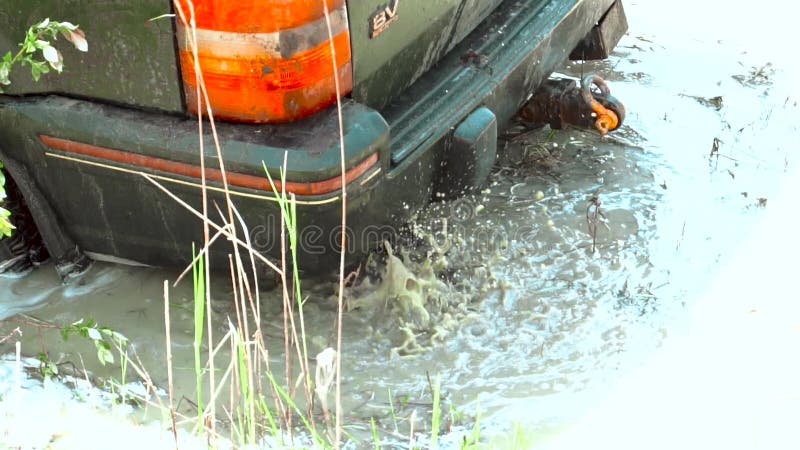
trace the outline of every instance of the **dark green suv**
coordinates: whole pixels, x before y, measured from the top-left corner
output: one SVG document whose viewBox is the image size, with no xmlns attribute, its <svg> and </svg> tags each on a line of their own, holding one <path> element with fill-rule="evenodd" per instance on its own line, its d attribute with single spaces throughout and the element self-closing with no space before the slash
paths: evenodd
<svg viewBox="0 0 800 450">
<path fill-rule="evenodd" d="M 165 266 L 189 262 L 192 242 L 202 242 L 202 226 L 198 218 L 152 181 L 156 182 L 197 211 L 202 204 L 197 112 L 213 109 L 230 195 L 253 246 L 271 259 L 280 256 L 280 214 L 264 168 L 277 180 L 286 157 L 286 190 L 296 195 L 301 269 L 310 272 L 326 271 L 338 261 L 342 195 L 336 85 L 343 94 L 343 129 L 346 171 L 348 254 L 360 255 L 394 234 L 396 228 L 433 197 L 452 196 L 481 185 L 494 162 L 498 128 L 509 121 L 535 90 L 577 46 L 603 45 L 591 36 L 611 10 L 622 11 L 616 0 L 328 0 L 264 1 L 193 0 L 195 29 L 183 25 L 177 10 L 189 16 L 189 1 L 4 0 L 0 9 L 0 50 L 14 49 L 29 25 L 48 17 L 80 24 L 90 45 L 88 53 L 79 53 L 62 44 L 66 68 L 63 74 L 45 76 L 35 84 L 21 70 L 0 98 L 0 161 L 4 162 L 10 194 L 7 204 L 18 227 L 16 238 L 0 240 L 0 259 L 39 260 L 48 252 L 63 275 L 83 268 L 87 257 Z M 203 150 L 211 219 L 219 218 L 215 204 L 224 210 L 223 178 L 209 126 L 205 121 Z M 212 247 L 211 256 L 220 269 L 227 267 L 228 248 Z M 198 95 L 199 66 L 209 96 Z"/>
</svg>

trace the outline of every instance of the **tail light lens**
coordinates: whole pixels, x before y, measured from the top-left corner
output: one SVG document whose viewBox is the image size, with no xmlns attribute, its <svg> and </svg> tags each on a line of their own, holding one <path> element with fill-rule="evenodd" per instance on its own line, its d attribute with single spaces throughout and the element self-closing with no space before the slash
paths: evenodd
<svg viewBox="0 0 800 450">
<path fill-rule="evenodd" d="M 344 0 L 193 0 L 199 61 L 214 116 L 226 119 L 251 122 L 287 122 L 309 115 L 335 102 L 336 96 L 334 76 L 338 76 L 342 96 L 352 90 L 352 73 L 349 30 Z M 197 114 L 196 82 L 192 50 L 189 39 L 190 28 L 179 21 L 177 31 L 183 82 L 187 107 L 190 112 Z M 336 59 L 334 75 L 330 42 L 323 1 L 328 3 Z M 178 0 L 189 21 L 188 0 Z"/>
</svg>

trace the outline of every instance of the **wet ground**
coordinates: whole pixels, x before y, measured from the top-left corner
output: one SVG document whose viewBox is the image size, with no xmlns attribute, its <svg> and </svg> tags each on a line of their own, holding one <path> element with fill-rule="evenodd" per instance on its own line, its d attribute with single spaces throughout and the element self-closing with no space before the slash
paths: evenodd
<svg viewBox="0 0 800 450">
<path fill-rule="evenodd" d="M 725 2 L 626 3 L 631 28 L 609 61 L 566 65 L 560 72 L 571 77 L 594 71 L 609 81 L 613 94 L 625 102 L 628 113 L 623 129 L 607 137 L 577 130 L 560 131 L 511 129 L 499 141 L 503 151 L 486 189 L 478 195 L 434 205 L 422 212 L 395 247 L 369 267 L 381 279 L 368 279 L 346 292 L 343 389 L 350 433 L 367 433 L 370 417 L 375 417 L 386 443 L 401 445 L 394 434 L 396 417 L 408 417 L 415 408 L 424 431 L 431 400 L 429 377 L 441 376 L 443 401 L 454 414 L 452 442 L 460 440 L 458 425 L 471 426 L 479 410 L 485 437 L 503 433 L 519 424 L 534 445 L 586 446 L 572 437 L 587 430 L 611 445 L 654 447 L 653 437 L 614 426 L 614 417 L 633 423 L 631 411 L 649 411 L 663 399 L 656 375 L 674 371 L 697 383 L 694 389 L 672 389 L 684 402 L 669 411 L 693 417 L 693 401 L 702 402 L 703 385 L 737 377 L 719 368 L 738 354 L 740 340 L 708 341 L 738 327 L 736 312 L 760 294 L 759 283 L 770 280 L 763 290 L 773 300 L 797 301 L 790 280 L 764 277 L 794 264 L 778 257 L 797 244 L 788 223 L 797 223 L 789 189 L 797 189 L 798 67 L 790 52 L 778 45 L 794 15 L 774 13 L 781 4 L 740 11 Z M 32 356 L 46 349 L 54 361 L 84 364 L 101 379 L 119 371 L 98 366 L 91 343 L 77 339 L 61 343 L 57 330 L 31 324 L 65 324 L 89 317 L 128 336 L 157 385 L 164 386 L 163 279 L 175 279 L 174 271 L 97 264 L 79 283 L 61 287 L 52 271 L 40 270 L 23 279 L 0 279 L 1 316 L 25 312 L 0 326 L 0 337 L 21 326 L 23 353 Z M 193 393 L 191 287 L 184 282 L 170 292 L 177 390 L 189 398 Z M 308 280 L 305 285 L 310 354 L 334 344 L 335 284 Z M 282 354 L 281 310 L 277 292 L 263 296 L 267 334 L 274 342 L 273 356 Z M 223 288 L 215 294 L 216 332 L 224 332 L 231 301 Z M 670 416 L 654 414 L 653 431 L 671 427 Z M 740 398 L 756 387 L 739 382 L 730 384 Z M 712 417 L 731 407 L 720 401 L 705 411 Z M 763 367 L 797 352 L 754 360 Z M 759 371 L 748 375 L 755 386 L 770 382 Z M 0 344 L 1 354 L 12 354 L 14 338 Z M 772 317 L 779 318 L 782 302 L 772 301 Z M 706 440 L 671 441 L 688 448 Z M 618 397 L 625 410 L 606 407 Z M 731 443 L 752 449 L 750 442 L 733 439 Z M 683 352 L 690 347 L 704 349 L 703 353 Z M 702 436 L 703 428 L 684 428 Z M 641 401 L 652 393 L 652 404 Z"/>
</svg>

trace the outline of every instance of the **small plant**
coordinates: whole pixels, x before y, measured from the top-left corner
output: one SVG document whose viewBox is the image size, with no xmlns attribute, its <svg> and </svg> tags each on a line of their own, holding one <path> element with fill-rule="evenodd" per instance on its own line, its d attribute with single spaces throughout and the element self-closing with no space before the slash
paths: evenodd
<svg viewBox="0 0 800 450">
<path fill-rule="evenodd" d="M 62 22 L 52 21 L 48 18 L 29 28 L 17 54 L 8 51 L 0 61 L 0 93 L 4 93 L 2 86 L 10 85 L 10 73 L 16 63 L 30 66 L 32 79 L 37 82 L 41 75 L 49 72 L 51 68 L 60 73 L 63 69 L 63 58 L 60 52 L 51 44 L 50 40 L 56 41 L 59 33 L 81 52 L 89 51 L 84 32 L 70 22 Z M 14 227 L 10 221 L 10 211 L 0 206 L 0 238 L 10 236 Z M 6 197 L 5 187 L 5 175 L 0 171 L 0 205 Z M 37 58 L 37 51 L 41 51 L 41 59 Z M 4 167 L 0 162 L 0 169 Z"/>
<path fill-rule="evenodd" d="M 61 336 L 66 341 L 72 335 L 78 335 L 91 340 L 94 344 L 97 351 L 97 356 L 99 361 L 102 365 L 114 363 L 115 359 L 111 349 L 112 343 L 122 355 L 129 340 L 124 335 L 109 328 L 104 326 L 99 326 L 92 318 L 80 320 L 65 326 L 61 330 Z M 122 365 L 126 362 L 122 360 Z"/>
<path fill-rule="evenodd" d="M 39 368 L 39 372 L 45 380 L 49 379 L 59 374 L 58 366 L 51 360 L 45 352 L 38 352 L 37 358 L 40 364 Z"/>
<path fill-rule="evenodd" d="M 5 54 L 0 62 L 0 93 L 3 92 L 1 86 L 10 84 L 10 73 L 16 63 L 30 66 L 32 79 L 37 82 L 41 75 L 49 72 L 51 68 L 60 73 L 63 69 L 63 58 L 60 52 L 51 44 L 50 40 L 56 41 L 59 33 L 79 50 L 84 52 L 88 51 L 88 44 L 82 30 L 77 26 L 69 22 L 62 22 L 52 21 L 48 18 L 30 27 L 27 32 L 24 41 L 19 44 L 20 48 L 16 55 L 9 51 Z M 41 60 L 36 56 L 39 51 L 41 52 Z"/>
<path fill-rule="evenodd" d="M 478 404 L 476 408 L 476 413 L 475 422 L 469 435 L 463 435 L 459 448 L 462 450 L 470 450 L 480 448 L 481 436 L 481 424 L 480 426 L 481 415 L 480 404 L 478 400 Z"/>
<path fill-rule="evenodd" d="M 10 236 L 12 231 L 15 227 L 11 224 L 9 219 L 10 215 L 10 211 L 0 206 L 0 238 Z M 0 205 L 2 205 L 6 197 L 5 187 L 5 177 L 4 172 L 0 170 Z M 0 169 L 3 168 L 2 162 L 0 162 Z"/>
</svg>

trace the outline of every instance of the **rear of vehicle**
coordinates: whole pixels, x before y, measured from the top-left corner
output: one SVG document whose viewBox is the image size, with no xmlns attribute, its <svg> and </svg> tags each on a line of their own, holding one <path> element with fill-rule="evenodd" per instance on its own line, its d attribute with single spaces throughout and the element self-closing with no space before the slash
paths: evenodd
<svg viewBox="0 0 800 450">
<path fill-rule="evenodd" d="M 293 0 L 257 1 L 199 0 L 178 2 L 183 15 L 194 18 L 196 29 L 176 20 L 149 19 L 178 12 L 170 0 L 144 0 L 122 4 L 91 0 L 73 2 L 8 0 L 0 10 L 0 49 L 12 49 L 29 24 L 48 16 L 80 24 L 89 42 L 89 53 L 81 54 L 62 47 L 67 68 L 61 76 L 46 76 L 35 84 L 17 72 L 6 95 L 0 96 L 0 158 L 20 192 L 49 252 L 67 273 L 78 254 L 156 265 L 176 265 L 188 262 L 192 242 L 202 242 L 202 228 L 196 217 L 143 175 L 149 176 L 197 211 L 201 204 L 201 176 L 196 115 L 210 108 L 215 114 L 230 194 L 245 223 L 253 247 L 274 259 L 280 255 L 279 211 L 263 167 L 277 180 L 286 158 L 286 190 L 297 195 L 301 269 L 319 273 L 333 268 L 338 260 L 342 195 L 336 85 L 342 94 L 348 219 L 348 254 L 359 255 L 393 235 L 396 228 L 437 193 L 455 195 L 481 185 L 495 158 L 497 130 L 521 107 L 529 94 L 559 65 L 614 4 L 614 0 L 350 0 Z M 221 170 L 209 129 L 204 127 L 204 163 L 212 204 L 224 202 Z M 227 248 L 211 251 L 220 269 L 227 266 Z M 201 75 L 209 97 L 198 96 L 197 85 Z"/>
</svg>

